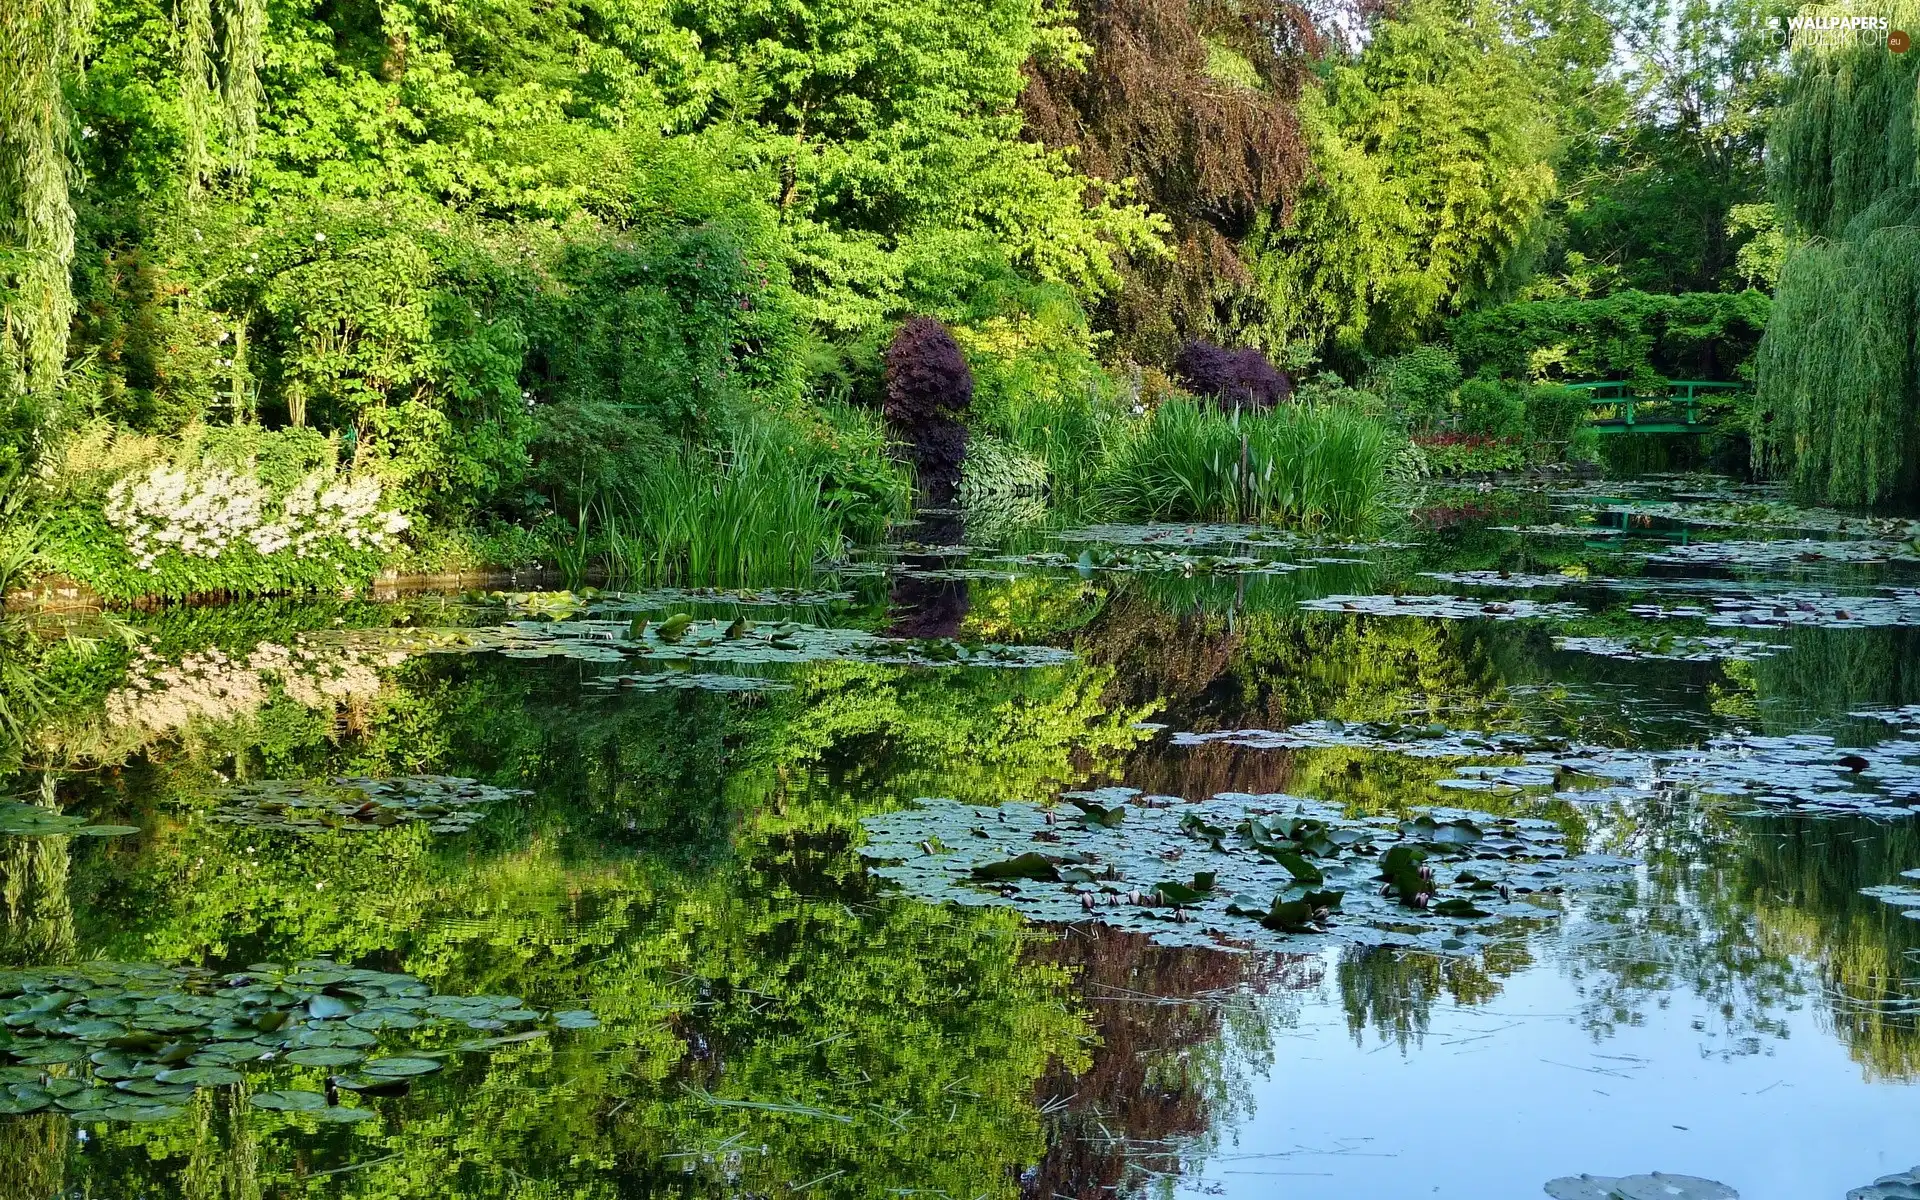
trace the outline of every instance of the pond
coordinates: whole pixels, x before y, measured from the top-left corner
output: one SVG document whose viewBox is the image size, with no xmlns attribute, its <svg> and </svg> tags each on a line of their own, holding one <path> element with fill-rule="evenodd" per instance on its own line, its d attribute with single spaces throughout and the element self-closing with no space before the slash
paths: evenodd
<svg viewBox="0 0 1920 1200">
<path fill-rule="evenodd" d="M 983 535 L 940 513 L 801 590 L 457 594 L 9 617 L 44 650 L 43 697 L 0 778 L 0 1197 L 778 1196 L 1693 1197 L 1799 1200 L 1920 1195 L 1920 705 L 1920 524 L 1797 508 L 1765 490 L 1700 476 L 1444 495 L 1383 538 L 1334 542 L 1226 526 L 1106 526 Z"/>
</svg>

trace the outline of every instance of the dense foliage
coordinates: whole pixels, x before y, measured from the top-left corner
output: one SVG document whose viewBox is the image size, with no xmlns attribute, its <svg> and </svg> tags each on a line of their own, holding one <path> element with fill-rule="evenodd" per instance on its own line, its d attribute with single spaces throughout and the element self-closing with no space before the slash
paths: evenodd
<svg viewBox="0 0 1920 1200">
<path fill-rule="evenodd" d="M 1478 436 L 1446 371 L 1418 383 L 1408 355 L 1454 353 L 1463 371 L 1516 381 L 1737 375 L 1765 309 L 1758 295 L 1706 290 L 1773 278 L 1793 237 L 1837 234 L 1912 157 L 1900 64 L 1863 65 L 1847 117 L 1820 101 L 1818 56 L 1785 83 L 1763 0 L 1578 0 L 1516 8 L 1467 0 L 1417 0 L 1336 14 L 1282 0 L 1100 0 L 1070 9 L 1042 0 L 796 0 L 771 7 L 734 0 L 308 4 L 284 0 L 34 0 L 0 41 L 0 478 L 0 561 L 118 598 L 362 586 L 378 571 L 519 566 L 673 579 L 787 576 L 883 532 L 912 496 L 955 494 L 968 445 L 983 447 L 973 495 L 1018 493 L 1083 508 L 1159 402 L 1180 390 L 1233 405 L 1329 399 L 1393 432 Z M 979 394 L 908 437 L 889 383 L 889 346 L 915 317 L 942 323 Z M 327 525 L 333 553 L 258 532 L 293 527 L 308 478 L 361 516 Z M 1766 106 L 1783 86 L 1792 99 L 1775 140 L 1793 195 L 1776 214 L 1757 194 Z M 232 526 L 160 521 L 161 496 L 186 511 L 230 480 L 251 504 Z M 1892 132 L 1843 153 L 1823 121 Z"/>
<path fill-rule="evenodd" d="M 1893 55 L 1877 44 L 1801 51 L 1775 127 L 1778 205 L 1796 238 L 1809 239 L 1792 252 L 1781 272 L 1774 315 L 1760 348 L 1754 454 L 1758 466 L 1789 476 L 1804 495 L 1843 503 L 1865 503 L 1920 492 L 1920 378 L 1915 369 L 1915 336 L 1920 333 L 1920 237 L 1913 228 L 1917 212 L 1914 94 L 1920 67 L 1910 55 Z M 1895 24 L 1914 15 L 1910 7 L 1896 11 Z"/>
<path fill-rule="evenodd" d="M 1735 292 L 1661 295 L 1625 290 L 1601 299 L 1522 301 L 1483 309 L 1454 319 L 1448 332 L 1462 369 L 1469 374 L 1490 374 L 1516 379 L 1621 380 L 1652 388 L 1665 379 L 1730 380 L 1746 376 L 1748 362 L 1768 321 L 1769 297 L 1755 290 Z"/>
</svg>

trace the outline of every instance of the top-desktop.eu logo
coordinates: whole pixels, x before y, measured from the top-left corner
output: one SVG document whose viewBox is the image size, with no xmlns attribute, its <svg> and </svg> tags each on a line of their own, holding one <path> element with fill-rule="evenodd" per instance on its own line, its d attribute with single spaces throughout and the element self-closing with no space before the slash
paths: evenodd
<svg viewBox="0 0 1920 1200">
<path fill-rule="evenodd" d="M 1905 53 L 1913 44 L 1907 31 L 1891 27 L 1889 16 L 1812 14 L 1803 14 L 1776 18 L 1769 30 L 1776 44 L 1798 48 L 1817 46 L 1838 47 L 1846 45 L 1883 44 L 1893 53 Z"/>
</svg>

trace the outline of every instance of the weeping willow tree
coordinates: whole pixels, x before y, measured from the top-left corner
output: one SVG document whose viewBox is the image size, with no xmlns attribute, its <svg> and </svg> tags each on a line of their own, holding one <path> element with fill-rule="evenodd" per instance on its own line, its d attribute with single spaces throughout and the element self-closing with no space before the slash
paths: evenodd
<svg viewBox="0 0 1920 1200">
<path fill-rule="evenodd" d="M 1920 251 L 1920 160 L 1916 160 L 1916 86 L 1920 81 L 1920 54 L 1894 54 L 1882 41 L 1864 40 L 1799 49 L 1782 110 L 1771 133 L 1776 203 L 1801 244 L 1783 268 L 1772 315 L 1757 355 L 1758 381 L 1753 447 L 1756 469 L 1790 477 L 1803 496 L 1831 502 L 1862 504 L 1920 493 Z M 1920 29 L 1920 6 L 1908 3 L 1892 12 L 1893 28 Z"/>
<path fill-rule="evenodd" d="M 258 143 L 259 74 L 266 23 L 265 0 L 175 0 L 175 50 L 180 80 L 180 104 L 185 134 L 184 176 L 189 197 L 198 197 L 222 165 L 244 178 Z M 224 135 L 224 155 L 216 157 L 211 140 L 217 124 Z"/>
<path fill-rule="evenodd" d="M 66 79 L 79 68 L 91 15 L 91 0 L 0 0 L 0 402 L 51 393 L 60 377 L 73 310 L 69 271 L 74 251 L 75 217 L 70 195 L 69 116 L 65 95 Z"/>
</svg>

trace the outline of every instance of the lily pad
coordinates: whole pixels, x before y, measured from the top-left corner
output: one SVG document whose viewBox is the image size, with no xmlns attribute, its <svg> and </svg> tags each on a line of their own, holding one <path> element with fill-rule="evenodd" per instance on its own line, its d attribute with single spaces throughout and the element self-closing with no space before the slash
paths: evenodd
<svg viewBox="0 0 1920 1200">
<path fill-rule="evenodd" d="M 1850 1190 L 1844 1200 L 1920 1200 L 1920 1165 L 1903 1172 L 1880 1177 L 1870 1185 Z"/>
<path fill-rule="evenodd" d="M 1173 744 L 1190 746 L 1221 742 L 1262 749 L 1355 748 L 1466 763 L 1507 760 L 1504 765 L 1455 768 L 1465 779 L 1444 781 L 1446 787 L 1472 789 L 1485 782 L 1535 787 L 1548 778 L 1571 785 L 1556 795 L 1576 801 L 1588 793 L 1573 785 L 1590 786 L 1593 797 L 1651 796 L 1675 791 L 1741 800 L 1754 812 L 1832 816 L 1906 817 L 1920 813 L 1920 739 L 1883 742 L 1858 755 L 1822 734 L 1715 736 L 1701 746 L 1658 749 L 1605 747 L 1530 735 L 1376 723 L 1356 724 L 1314 720 L 1282 730 L 1230 730 L 1174 734 Z"/>
<path fill-rule="evenodd" d="M 137 826 L 92 823 L 83 818 L 39 805 L 14 801 L 0 801 L 0 836 L 27 836 L 31 837 L 54 836 L 122 836 L 140 833 Z"/>
<path fill-rule="evenodd" d="M 264 1109 L 283 1111 L 316 1111 L 327 1107 L 327 1097 L 322 1093 L 299 1089 L 281 1089 L 258 1092 L 248 1097 L 251 1105 Z"/>
<path fill-rule="evenodd" d="M 360 1068 L 364 1075 L 376 1077 L 408 1077 L 422 1075 L 439 1070 L 442 1064 L 438 1060 L 413 1057 L 393 1057 L 367 1060 Z"/>
<path fill-rule="evenodd" d="M 1543 602 L 1524 599 L 1483 600 L 1442 595 L 1334 595 L 1301 601 L 1301 607 L 1308 610 L 1381 616 L 1407 616 L 1434 619 L 1480 619 L 1500 621 L 1573 618 L 1585 615 L 1586 610 L 1579 605 L 1565 602 Z"/>
<path fill-rule="evenodd" d="M 1622 860 L 1569 856 L 1560 829 L 1548 822 L 1433 808 L 1414 821 L 1351 820 L 1333 806 L 1284 794 L 1223 793 L 1199 802 L 1127 803 L 1127 820 L 1112 825 L 1051 819 L 1051 810 L 1027 803 L 1003 803 L 984 821 L 979 806 L 938 798 L 863 820 L 870 870 L 926 900 L 1013 907 L 1036 921 L 1095 920 L 1173 945 L 1301 950 L 1317 943 L 1418 946 L 1445 953 L 1478 947 L 1502 921 L 1551 920 L 1558 914 L 1551 895 L 1631 865 Z M 1110 807 L 1120 797 L 1141 797 L 1127 788 L 1068 795 Z"/>
<path fill-rule="evenodd" d="M 484 817 L 487 807 L 513 797 L 531 794 L 524 790 L 499 788 L 461 777 L 417 775 L 387 778 L 337 777 L 325 781 L 273 780 L 234 785 L 226 790 L 212 820 L 253 827 L 308 832 L 331 830 L 373 830 L 413 821 L 427 822 L 435 832 L 462 832 Z"/>
<path fill-rule="evenodd" d="M 1738 1192 L 1723 1183 L 1697 1177 L 1654 1172 L 1649 1174 L 1620 1177 L 1573 1176 L 1550 1181 L 1544 1187 L 1546 1194 L 1557 1200 L 1738 1200 Z"/>
<path fill-rule="evenodd" d="M 378 1035 L 352 1022 L 371 1013 L 393 1019 L 391 1026 L 476 1027 L 498 1032 L 497 1046 L 549 1034 L 541 1014 L 514 996 L 436 996 L 414 977 L 310 960 L 289 967 L 267 963 L 228 973 L 144 964 L 88 963 L 70 967 L 0 972 L 0 1093 L 6 1111 L 32 1111 L 52 1107 L 81 1116 L 111 1115 L 113 1111 L 154 1110 L 173 1107 L 198 1088 L 230 1086 L 243 1081 L 246 1063 L 329 1068 L 354 1066 L 377 1051 Z M 391 1055 L 362 1068 L 369 1077 L 436 1069 L 434 1059 Z M 591 1028 L 593 1015 L 579 1009 L 550 1022 L 558 1028 Z M 49 1080 L 36 1066 L 68 1063 Z M 311 1104 L 282 1095 L 264 1106 Z"/>
</svg>

